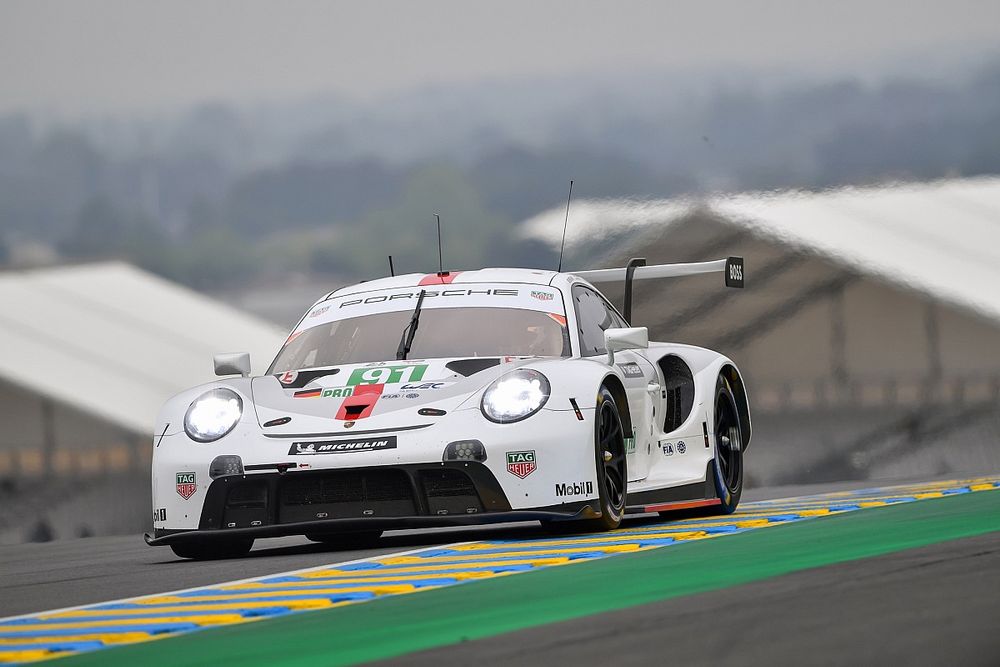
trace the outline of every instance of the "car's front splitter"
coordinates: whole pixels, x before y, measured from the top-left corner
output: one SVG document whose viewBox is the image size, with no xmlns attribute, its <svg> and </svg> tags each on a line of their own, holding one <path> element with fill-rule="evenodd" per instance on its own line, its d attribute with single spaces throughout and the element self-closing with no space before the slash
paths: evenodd
<svg viewBox="0 0 1000 667">
<path fill-rule="evenodd" d="M 443 527 L 454 527 L 524 521 L 568 521 L 599 518 L 601 513 L 594 509 L 598 501 L 585 501 L 553 507 L 467 515 L 353 518 L 328 519 L 240 528 L 230 528 L 203 530 L 156 530 L 155 535 L 145 534 L 144 539 L 149 546 L 158 546 L 207 541 L 276 537 L 300 535 L 348 533 L 375 530 L 388 530 Z"/>
</svg>

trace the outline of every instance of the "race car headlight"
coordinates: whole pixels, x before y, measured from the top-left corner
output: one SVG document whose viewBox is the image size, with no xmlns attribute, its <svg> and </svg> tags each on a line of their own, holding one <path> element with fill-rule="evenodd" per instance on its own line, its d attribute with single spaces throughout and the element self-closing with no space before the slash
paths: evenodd
<svg viewBox="0 0 1000 667">
<path fill-rule="evenodd" d="M 484 392 L 481 403 L 481 409 L 484 416 L 491 421 L 499 423 L 510 423 L 525 419 L 539 410 L 546 402 L 550 393 L 550 385 L 546 377 L 538 371 L 527 369 L 521 369 L 509 373 L 495 380 Z"/>
<path fill-rule="evenodd" d="M 231 431 L 242 417 L 242 400 L 237 393 L 229 389 L 217 388 L 202 395 L 190 405 L 185 415 L 184 422 L 185 431 L 190 438 L 199 442 L 210 442 L 220 439 Z"/>
</svg>

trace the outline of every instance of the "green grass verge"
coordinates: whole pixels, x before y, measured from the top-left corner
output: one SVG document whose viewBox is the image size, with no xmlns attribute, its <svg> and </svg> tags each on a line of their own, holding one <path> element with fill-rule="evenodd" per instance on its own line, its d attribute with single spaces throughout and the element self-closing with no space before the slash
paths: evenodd
<svg viewBox="0 0 1000 667">
<path fill-rule="evenodd" d="M 185 665 L 295 666 L 340 665 L 369 661 L 670 598 L 723 588 L 798 571 L 1000 530 L 1000 493 L 988 491 L 853 512 L 631 554 L 389 598 L 351 606 L 214 629 L 162 640 L 94 652 L 59 660 L 66 667 L 89 665 L 113 666 L 178 667 Z"/>
</svg>

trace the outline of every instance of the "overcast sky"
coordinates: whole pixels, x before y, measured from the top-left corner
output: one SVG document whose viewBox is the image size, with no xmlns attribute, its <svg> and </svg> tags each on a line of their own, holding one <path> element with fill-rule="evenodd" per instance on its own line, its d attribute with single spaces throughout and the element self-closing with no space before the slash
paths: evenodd
<svg viewBox="0 0 1000 667">
<path fill-rule="evenodd" d="M 826 73 L 864 72 L 909 60 L 915 69 L 975 60 L 1000 50 L 1000 0 L 751 1 L 715 2 L 473 1 L 430 2 L 413 0 L 328 2 L 238 0 L 213 2 L 177 0 L 0 0 L 0 109 L 42 109 L 63 114 L 180 107 L 206 100 L 273 100 L 319 92 L 338 92 L 363 98 L 427 84 L 475 81 L 488 77 L 517 78 L 590 72 L 612 73 L 634 69 L 744 66 Z"/>
</svg>

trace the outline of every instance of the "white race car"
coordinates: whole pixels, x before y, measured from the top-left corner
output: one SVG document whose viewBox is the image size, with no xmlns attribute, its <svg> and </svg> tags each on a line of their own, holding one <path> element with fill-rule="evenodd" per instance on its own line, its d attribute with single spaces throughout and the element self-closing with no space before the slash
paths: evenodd
<svg viewBox="0 0 1000 667">
<path fill-rule="evenodd" d="M 752 435 L 747 391 L 735 363 L 719 353 L 687 345 L 649 342 L 646 328 L 629 326 L 633 280 L 724 271 L 727 285 L 742 288 L 742 258 L 651 267 L 636 259 L 625 268 L 570 273 L 521 269 L 489 269 L 394 276 L 338 289 L 319 300 L 298 323 L 264 376 L 249 378 L 249 354 L 217 355 L 216 375 L 231 376 L 178 394 L 165 403 L 156 423 L 152 469 L 153 535 L 145 535 L 149 545 L 169 545 L 180 557 L 209 558 L 242 555 L 261 537 L 302 535 L 319 542 L 360 545 L 389 529 L 537 520 L 554 529 L 614 530 L 626 514 L 698 508 L 705 512 L 731 513 L 741 499 L 744 453 Z M 625 281 L 624 316 L 591 283 Z"/>
</svg>

